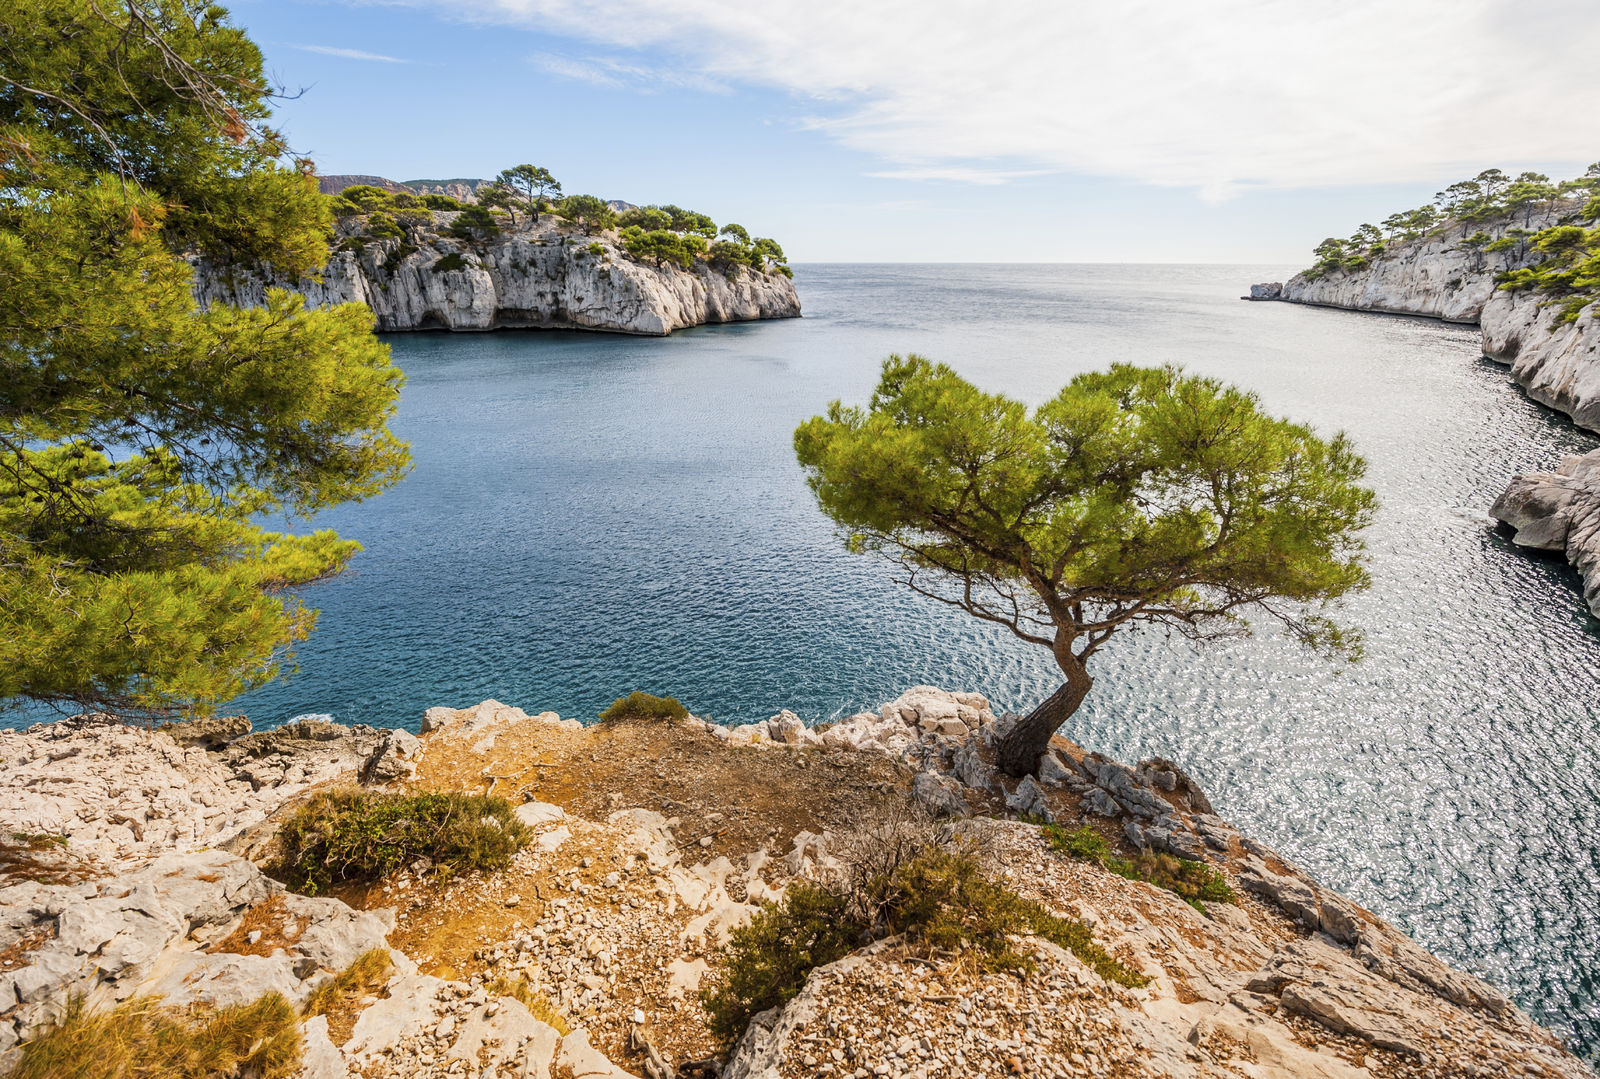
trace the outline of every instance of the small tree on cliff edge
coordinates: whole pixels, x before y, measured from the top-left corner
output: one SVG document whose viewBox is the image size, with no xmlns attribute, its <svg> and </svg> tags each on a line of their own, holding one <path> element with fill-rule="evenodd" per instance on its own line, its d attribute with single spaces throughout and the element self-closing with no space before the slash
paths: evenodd
<svg viewBox="0 0 1600 1079">
<path fill-rule="evenodd" d="M 882 554 L 901 570 L 898 579 L 918 593 L 1004 626 L 1021 639 L 1049 649 L 1066 679 L 1061 687 L 1004 735 L 997 763 L 1013 777 L 1033 772 L 1053 733 L 1079 707 L 1092 686 L 1090 659 L 1120 629 L 1155 624 L 1201 641 L 1249 634 L 1241 615 L 1251 610 L 1277 621 L 1305 644 L 1354 659 L 1360 643 L 1324 616 L 1331 600 L 1368 585 L 1359 531 L 1371 520 L 1376 496 L 1358 483 L 1366 467 L 1342 434 L 1324 441 L 1308 428 L 1262 414 L 1255 395 L 1177 370 L 1115 365 L 1107 372 L 1080 375 L 1030 415 L 1022 403 L 980 391 L 943 365 L 891 356 L 867 410 L 834 402 L 826 413 L 799 425 L 795 449 L 822 510 L 847 530 L 850 550 Z"/>
<path fill-rule="evenodd" d="M 529 209 L 533 221 L 537 225 L 540 205 L 547 198 L 561 195 L 561 186 L 546 168 L 527 164 L 523 164 L 501 171 L 495 182 L 517 193 Z"/>
</svg>

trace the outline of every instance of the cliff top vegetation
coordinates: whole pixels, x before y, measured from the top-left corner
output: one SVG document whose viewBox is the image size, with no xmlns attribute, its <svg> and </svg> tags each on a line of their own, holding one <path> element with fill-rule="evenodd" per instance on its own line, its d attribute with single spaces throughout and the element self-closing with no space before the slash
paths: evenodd
<svg viewBox="0 0 1600 1079">
<path fill-rule="evenodd" d="M 1390 215 L 1379 225 L 1364 223 L 1347 239 L 1326 238 L 1313 250 L 1318 260 L 1304 274 L 1311 279 L 1364 269 L 1394 245 L 1445 234 L 1456 228 L 1482 226 L 1458 241 L 1461 246 L 1483 252 L 1509 252 L 1516 266 L 1498 277 L 1502 289 L 1531 289 L 1547 295 L 1569 322 L 1600 296 L 1600 162 L 1594 163 L 1578 178 L 1556 182 L 1541 173 L 1523 172 L 1513 177 L 1499 169 L 1487 169 L 1471 179 L 1454 183 L 1419 208 Z M 1564 209 L 1559 222 L 1535 230 L 1533 220 Z"/>
<path fill-rule="evenodd" d="M 587 194 L 563 195 L 562 186 L 546 168 L 525 163 L 503 170 L 495 181 L 478 187 L 475 202 L 466 203 L 447 195 L 393 191 L 373 185 L 355 185 L 325 197 L 336 219 L 362 218 L 363 226 L 344 243 L 357 249 L 367 240 L 413 236 L 415 230 L 434 227 L 434 211 L 454 212 L 457 216 L 445 226 L 451 234 L 470 241 L 485 241 L 524 224 L 536 225 L 543 214 L 552 214 L 591 236 L 611 234 L 627 257 L 662 268 L 669 264 L 690 271 L 698 261 L 729 275 L 744 266 L 756 272 L 792 276 L 782 246 L 772 238 L 754 237 L 739 223 L 718 224 L 708 215 L 674 205 L 624 206 Z"/>
</svg>

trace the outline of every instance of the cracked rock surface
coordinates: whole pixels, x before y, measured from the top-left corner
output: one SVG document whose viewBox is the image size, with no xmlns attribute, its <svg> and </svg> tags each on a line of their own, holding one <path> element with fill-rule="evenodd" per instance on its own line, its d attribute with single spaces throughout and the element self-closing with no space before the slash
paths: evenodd
<svg viewBox="0 0 1600 1079">
<path fill-rule="evenodd" d="M 346 1010 L 303 1019 L 302 1079 L 610 1079 L 651 1074 L 643 1037 L 684 1076 L 702 1076 L 716 1051 L 697 992 L 718 977 L 726 936 L 798 880 L 840 880 L 874 817 L 923 806 L 1010 889 L 1088 927 L 1095 943 L 1150 980 L 1142 989 L 1110 984 L 1072 953 L 1036 937 L 1015 939 L 1031 969 L 987 973 L 967 955 L 915 949 L 893 936 L 811 973 L 795 1000 L 761 1015 L 721 1063 L 724 1078 L 924 1079 L 975 1076 L 1291 1079 L 1446 1079 L 1503 1075 L 1593 1079 L 1593 1073 L 1489 984 L 1444 964 L 1387 923 L 1230 826 L 1178 762 L 1156 757 L 1129 767 L 1057 737 L 1035 777 L 1018 782 L 993 768 L 995 744 L 1015 717 L 996 715 L 982 696 L 921 686 L 819 733 L 791 711 L 730 731 L 695 718 L 588 725 L 491 701 L 466 709 L 429 709 L 419 737 L 310 720 L 262 735 L 225 720 L 153 733 L 91 717 L 0 738 L 0 822 L 17 832 L 52 820 L 94 857 L 0 880 L 0 1075 L 28 1036 L 80 994 L 96 1009 L 147 993 L 177 1005 L 228 1005 L 277 991 L 297 1005 L 368 949 L 387 948 L 393 968 Z M 292 896 L 240 854 L 215 848 L 222 836 L 271 828 L 273 811 L 308 790 L 384 773 L 399 790 L 490 789 L 513 800 L 534 838 L 503 870 L 433 882 L 416 869 L 330 897 Z M 1236 902 L 1191 902 L 1055 848 L 1038 819 L 1094 829 L 1122 859 L 1178 856 L 1202 860 L 1232 886 Z M 124 820 L 145 801 L 143 838 Z"/>
</svg>

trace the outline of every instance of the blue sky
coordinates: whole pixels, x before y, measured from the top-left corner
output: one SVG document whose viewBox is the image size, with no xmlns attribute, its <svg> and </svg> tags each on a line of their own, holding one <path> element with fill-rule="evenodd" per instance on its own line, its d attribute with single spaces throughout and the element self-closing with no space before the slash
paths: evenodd
<svg viewBox="0 0 1600 1079">
<path fill-rule="evenodd" d="M 1575 176 L 1600 150 L 1581 118 L 1600 114 L 1600 91 L 1585 70 L 1600 46 L 1600 17 L 1579 0 L 1344 0 L 1336 9 L 1280 0 L 1121 0 L 1117 5 L 949 0 L 814 0 L 805 4 L 764 4 L 751 0 L 236 0 L 229 7 L 266 53 L 269 72 L 301 97 L 282 103 L 277 122 L 324 173 L 368 172 L 395 178 L 486 176 L 523 161 L 548 166 L 569 192 L 687 206 L 780 240 L 794 261 L 1120 261 L 1304 263 L 1317 240 L 1422 202 L 1449 182 L 1490 166 Z"/>
</svg>

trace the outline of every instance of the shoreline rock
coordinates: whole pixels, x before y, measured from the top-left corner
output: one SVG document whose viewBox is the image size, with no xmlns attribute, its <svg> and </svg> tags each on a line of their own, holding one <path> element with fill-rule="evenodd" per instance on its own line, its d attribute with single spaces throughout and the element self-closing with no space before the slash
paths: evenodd
<svg viewBox="0 0 1600 1079">
<path fill-rule="evenodd" d="M 242 306 L 263 306 L 268 286 L 299 292 L 314 309 L 357 301 L 373 310 L 378 332 L 444 331 L 478 332 L 502 329 L 565 329 L 662 336 L 682 328 L 707 324 L 800 317 L 802 307 L 790 277 L 735 266 L 725 274 L 698 260 L 687 271 L 670 264 L 659 267 L 629 259 L 614 231 L 590 235 L 549 215 L 482 243 L 455 238 L 447 232 L 457 212 L 437 212 L 416 237 L 363 238 L 354 246 L 360 219 L 341 220 L 336 235 L 344 241 L 318 276 L 291 282 L 196 261 L 193 292 L 203 306 L 217 301 Z"/>
<path fill-rule="evenodd" d="M 1565 456 L 1554 471 L 1515 475 L 1488 512 L 1510 531 L 1513 543 L 1528 549 L 1561 553 L 1580 573 L 1584 582 L 1583 596 L 1591 613 L 1600 618 L 1600 449 L 1587 454 Z"/>
</svg>

